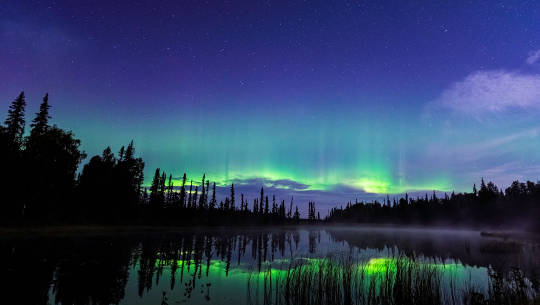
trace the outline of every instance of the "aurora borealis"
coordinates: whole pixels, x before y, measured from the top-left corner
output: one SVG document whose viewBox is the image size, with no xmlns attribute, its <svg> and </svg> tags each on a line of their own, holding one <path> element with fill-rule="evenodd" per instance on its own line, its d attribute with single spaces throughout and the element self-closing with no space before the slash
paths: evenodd
<svg viewBox="0 0 540 305">
<path fill-rule="evenodd" d="M 28 114 L 36 112 L 44 92 L 49 92 L 54 124 L 74 131 L 88 155 L 99 154 L 109 144 L 116 152 L 133 138 L 138 154 L 146 161 L 145 176 L 148 185 L 156 166 L 178 178 L 185 172 L 197 182 L 203 174 L 223 187 L 234 181 L 240 192 L 255 193 L 262 184 L 284 199 L 294 196 L 302 204 L 312 199 L 326 207 L 356 198 L 365 199 L 403 193 L 467 191 L 483 177 L 505 186 L 515 179 L 535 181 L 540 178 L 540 34 L 540 3 L 532 1 L 451 1 L 418 1 L 413 3 L 390 1 L 294 1 L 81 1 L 14 1 L 0 7 L 0 105 L 4 110 L 22 89 L 28 97 Z"/>
</svg>

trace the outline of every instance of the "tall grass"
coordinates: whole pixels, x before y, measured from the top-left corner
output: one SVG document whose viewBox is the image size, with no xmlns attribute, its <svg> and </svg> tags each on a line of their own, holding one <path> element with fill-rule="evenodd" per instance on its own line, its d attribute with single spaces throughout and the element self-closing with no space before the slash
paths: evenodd
<svg viewBox="0 0 540 305">
<path fill-rule="evenodd" d="M 455 304 L 533 304 L 535 296 L 530 290 L 522 274 L 516 270 L 510 278 L 503 279 L 501 275 L 490 272 L 490 287 L 488 295 L 470 287 L 466 289 L 459 288 L 451 281 L 443 281 L 443 269 L 437 267 L 433 264 L 428 264 L 402 256 L 374 261 L 355 261 L 353 254 L 319 259 L 309 259 L 291 260 L 286 267 L 277 271 L 269 266 L 257 275 L 262 289 L 262 296 L 261 300 L 263 304 L 290 305 L 323 305 L 327 304 L 362 305 L 407 305 L 418 304 L 422 305 Z M 255 287 L 250 282 L 248 289 Z"/>
<path fill-rule="evenodd" d="M 477 292 L 473 289 L 469 289 L 464 296 L 464 304 L 471 305 L 488 305 L 511 304 L 540 304 L 540 299 L 538 295 L 538 292 L 531 288 L 530 282 L 524 276 L 521 270 L 514 268 L 506 275 L 492 269 L 489 270 L 490 278 L 490 283 L 489 292 L 487 296 Z"/>
</svg>

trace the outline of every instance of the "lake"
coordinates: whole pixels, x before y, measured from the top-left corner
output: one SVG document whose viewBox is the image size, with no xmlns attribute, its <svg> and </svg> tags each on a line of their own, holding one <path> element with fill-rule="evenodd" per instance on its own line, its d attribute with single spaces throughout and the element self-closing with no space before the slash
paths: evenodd
<svg viewBox="0 0 540 305">
<path fill-rule="evenodd" d="M 534 242 L 481 235 L 479 231 L 374 227 L 325 227 L 308 226 L 302 227 L 225 229 L 221 228 L 201 229 L 186 229 L 180 232 L 169 232 L 86 234 L 74 234 L 62 236 L 1 237 L 2 291 L 5 300 L 15 300 L 9 304 L 297 304 L 440 304 L 525 303 L 537 298 L 540 272 L 540 247 Z"/>
</svg>

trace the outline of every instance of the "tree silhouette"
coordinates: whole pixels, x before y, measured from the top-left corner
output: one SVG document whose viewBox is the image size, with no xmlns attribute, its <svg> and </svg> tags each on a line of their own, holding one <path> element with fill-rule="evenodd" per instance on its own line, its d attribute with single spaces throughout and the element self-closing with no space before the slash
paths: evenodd
<svg viewBox="0 0 540 305">
<path fill-rule="evenodd" d="M 296 221 L 294 222 L 298 222 L 300 218 L 300 215 L 298 210 L 298 206 L 296 206 L 295 212 L 293 218 Z"/>
<path fill-rule="evenodd" d="M 156 208 L 160 207 L 161 203 L 160 198 L 161 172 L 159 168 L 158 167 L 155 171 L 150 190 L 150 205 Z"/>
<path fill-rule="evenodd" d="M 173 201 L 173 194 L 174 196 L 173 189 L 173 184 L 174 184 L 172 180 L 172 174 L 169 174 L 169 176 L 167 188 L 167 198 L 166 200 L 168 204 L 172 205 Z"/>
<path fill-rule="evenodd" d="M 231 184 L 230 193 L 231 198 L 230 203 L 230 208 L 233 212 L 235 209 L 235 197 L 234 184 Z"/>
<path fill-rule="evenodd" d="M 264 202 L 264 190 L 262 186 L 261 189 L 260 194 L 259 209 L 259 213 L 263 214 L 264 212 L 264 206 L 263 208 Z"/>
<path fill-rule="evenodd" d="M 253 206 L 252 211 L 254 214 L 258 214 L 258 204 L 257 199 L 254 199 L 253 202 Z"/>
<path fill-rule="evenodd" d="M 287 217 L 290 218 L 292 217 L 292 213 L 293 205 L 294 197 L 291 197 L 290 205 L 289 210 L 287 214 Z"/>
<path fill-rule="evenodd" d="M 38 113 L 36 113 L 36 117 L 33 120 L 31 125 L 32 129 L 31 133 L 37 133 L 39 134 L 45 131 L 48 127 L 48 121 L 51 117 L 49 115 L 50 106 L 48 102 L 48 92 L 43 98 L 43 100 L 41 104 L 40 103 L 40 108 Z"/>
<path fill-rule="evenodd" d="M 179 206 L 183 208 L 185 207 L 186 195 L 186 191 L 185 187 L 186 181 L 186 173 L 184 173 L 183 176 L 182 180 L 182 184 L 180 193 L 180 197 L 179 202 L 180 200 Z"/>
<path fill-rule="evenodd" d="M 165 200 L 165 194 L 166 186 L 165 188 L 166 178 L 166 174 L 163 170 L 162 175 L 159 181 L 160 182 L 159 191 L 159 198 L 160 206 L 162 206 L 164 204 Z"/>
<path fill-rule="evenodd" d="M 28 194 L 26 207 L 24 212 L 27 217 L 44 219 L 54 217 L 66 217 L 74 212 L 75 208 L 68 203 L 75 187 L 75 174 L 81 161 L 87 156 L 79 150 L 80 140 L 76 139 L 71 131 L 65 131 L 57 127 L 48 125 L 49 114 L 48 95 L 45 95 L 39 111 L 33 121 L 31 133 L 25 140 L 25 148 L 23 153 L 24 165 L 27 169 L 35 172 L 33 192 Z M 15 109 L 24 109 L 24 101 L 16 101 L 17 105 L 9 115 L 13 114 L 11 121 L 24 124 L 24 119 L 20 118 L 25 114 Z M 22 92 L 18 99 L 23 100 Z M 20 127 L 19 132 L 23 131 L 25 127 Z"/>
<path fill-rule="evenodd" d="M 308 220 L 310 221 L 314 221 L 315 219 L 315 203 L 313 202 L 309 202 L 308 205 Z"/>
<path fill-rule="evenodd" d="M 216 184 L 214 181 L 213 186 L 212 193 L 212 197 L 210 205 L 210 210 L 213 210 L 215 208 L 216 204 Z"/>
<path fill-rule="evenodd" d="M 8 112 L 8 116 L 4 122 L 5 126 L 5 132 L 7 136 L 10 146 L 14 149 L 20 149 L 22 144 L 22 138 L 24 133 L 25 123 L 25 112 L 26 102 L 24 92 L 21 92 L 17 98 L 13 101 L 9 108 Z"/>
<path fill-rule="evenodd" d="M 206 208 L 205 205 L 205 179 L 206 175 L 204 173 L 203 176 L 201 184 L 201 193 L 199 203 L 199 208 L 200 210 L 204 210 Z"/>
<path fill-rule="evenodd" d="M 187 208 L 191 209 L 192 207 L 192 190 L 193 182 L 194 181 L 190 180 L 190 187 L 189 191 L 188 200 Z"/>
<path fill-rule="evenodd" d="M 208 195 L 210 191 L 210 189 L 209 184 L 210 186 L 209 180 L 206 180 L 206 189 L 204 201 L 204 205 L 205 209 L 208 208 L 209 203 L 208 200 Z"/>
<path fill-rule="evenodd" d="M 24 92 L 21 92 L 17 98 L 10 105 L 5 123 L 6 126 L 0 126 L 0 166 L 2 169 L 2 174 L 0 178 L 0 184 L 3 191 L 2 194 L 3 198 L 2 213 L 0 213 L 0 219 L 5 222 L 19 221 L 23 217 L 26 198 L 22 196 L 22 187 L 21 183 L 26 167 L 22 158 L 22 139 L 25 124 L 24 113 L 26 104 Z"/>
<path fill-rule="evenodd" d="M 196 186 L 195 189 L 194 196 L 193 194 L 192 201 L 192 207 L 190 208 L 195 209 L 196 209 L 196 205 L 198 196 L 198 186 Z"/>
</svg>

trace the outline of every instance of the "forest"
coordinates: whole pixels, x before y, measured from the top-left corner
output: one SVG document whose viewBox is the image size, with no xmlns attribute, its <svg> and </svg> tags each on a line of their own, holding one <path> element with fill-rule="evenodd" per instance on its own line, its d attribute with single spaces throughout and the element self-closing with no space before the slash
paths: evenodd
<svg viewBox="0 0 540 305">
<path fill-rule="evenodd" d="M 136 156 L 133 140 L 116 154 L 107 146 L 101 155 L 94 156 L 79 170 L 81 163 L 88 156 L 80 149 L 81 141 L 71 132 L 50 124 L 50 107 L 48 93 L 44 96 L 38 112 L 30 123 L 31 130 L 25 135 L 25 95 L 22 91 L 11 104 L 4 124 L 0 127 L 1 163 L 2 211 L 1 224 L 22 224 L 26 223 L 45 224 L 55 223 L 88 224 L 218 225 L 225 224 L 244 225 L 298 223 L 323 221 L 313 202 L 309 202 L 308 217 L 302 217 L 293 201 L 277 200 L 275 196 L 269 196 L 261 186 L 260 196 L 251 200 L 235 193 L 235 186 L 231 183 L 228 195 L 221 201 L 216 200 L 216 185 L 203 176 L 200 182 L 188 181 L 184 172 L 181 185 L 175 186 L 172 176 L 157 168 L 149 188 L 143 186 L 145 161 Z M 414 198 L 406 194 L 398 199 L 367 202 L 348 202 L 345 207 L 331 209 L 324 220 L 330 222 L 463 225 L 470 226 L 518 226 L 523 229 L 540 230 L 537 220 L 540 216 L 540 183 L 515 181 L 504 191 L 491 182 L 485 183 L 482 178 L 479 189 L 474 184 L 472 193 L 445 193 L 440 199 L 435 192 Z"/>
<path fill-rule="evenodd" d="M 60 223 L 71 224 L 142 224 L 165 225 L 192 225 L 297 223 L 301 221 L 298 206 L 293 206 L 293 199 L 286 204 L 284 200 L 277 202 L 275 196 L 269 197 L 261 186 L 260 196 L 251 203 L 240 194 L 240 203 L 232 183 L 230 187 L 230 193 L 223 202 L 216 199 L 216 183 L 212 183 L 203 175 L 199 185 L 189 182 L 189 189 L 185 172 L 181 186 L 175 187 L 171 176 L 157 168 L 149 189 L 143 187 L 145 162 L 136 155 L 133 140 L 116 155 L 107 146 L 101 155 L 94 156 L 78 171 L 80 165 L 87 156 L 80 148 L 81 141 L 71 132 L 49 124 L 50 112 L 49 96 L 45 95 L 39 109 L 31 123 L 29 135 L 25 135 L 25 95 L 22 91 L 11 104 L 4 125 L 0 126 L 1 166 L 3 173 L 0 184 L 2 188 L 3 200 L 1 224 L 33 223 L 38 224 Z M 315 204 L 310 202 L 308 221 L 316 221 Z M 31 179 L 27 173 L 32 173 Z"/>
<path fill-rule="evenodd" d="M 348 202 L 345 207 L 333 208 L 326 220 L 333 222 L 389 223 L 395 224 L 450 225 L 460 225 L 470 227 L 514 228 L 540 231 L 540 224 L 538 220 L 540 216 L 540 183 L 515 181 L 505 190 L 500 189 L 492 182 L 485 183 L 482 178 L 479 190 L 474 184 L 472 193 L 458 193 L 452 192 L 449 196 L 446 192 L 440 199 L 434 191 L 431 196 L 426 195 L 413 198 L 406 194 L 402 198 L 390 200 L 389 196 L 381 202 L 377 201 L 369 202 Z"/>
</svg>

